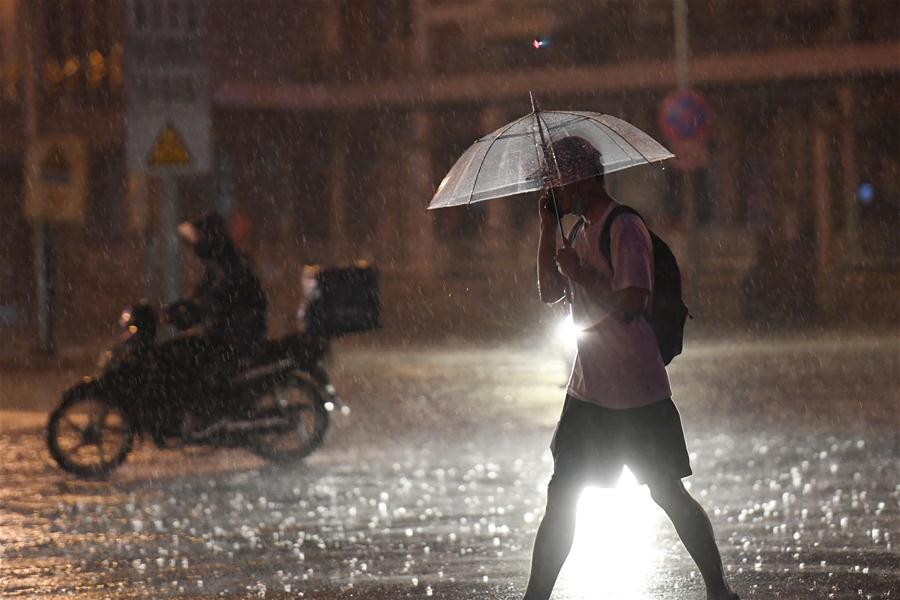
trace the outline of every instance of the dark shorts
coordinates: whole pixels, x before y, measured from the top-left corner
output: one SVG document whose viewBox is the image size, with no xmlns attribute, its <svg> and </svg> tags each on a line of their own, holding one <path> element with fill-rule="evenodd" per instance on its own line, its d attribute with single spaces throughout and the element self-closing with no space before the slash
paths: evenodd
<svg viewBox="0 0 900 600">
<path fill-rule="evenodd" d="M 605 408 L 592 403 L 579 400 L 569 395 L 566 399 L 562 414 L 551 444 L 551 449 L 554 459 L 554 472 L 551 485 L 580 486 L 591 485 L 610 486 L 616 483 L 625 464 L 640 483 L 684 478 L 692 474 L 679 413 L 674 403 L 669 399 L 638 408 L 621 410 Z"/>
</svg>

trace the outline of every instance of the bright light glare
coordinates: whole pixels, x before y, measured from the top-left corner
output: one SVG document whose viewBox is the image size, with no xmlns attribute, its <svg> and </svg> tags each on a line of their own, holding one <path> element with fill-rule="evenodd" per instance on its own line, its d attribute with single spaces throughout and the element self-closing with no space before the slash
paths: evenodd
<svg viewBox="0 0 900 600">
<path fill-rule="evenodd" d="M 582 494 L 578 503 L 575 541 L 560 580 L 561 586 L 573 597 L 589 599 L 599 597 L 623 600 L 644 600 L 648 597 L 650 577 L 658 569 L 661 553 L 658 547 L 657 532 L 663 513 L 654 504 L 646 487 L 638 485 L 633 475 L 626 467 L 615 488 L 587 488 Z"/>
<path fill-rule="evenodd" d="M 580 334 L 580 329 L 575 323 L 571 313 L 565 316 L 563 320 L 561 320 L 557 326 L 557 330 L 556 335 L 559 342 L 564 349 L 573 353 L 577 350 L 577 341 Z"/>
</svg>

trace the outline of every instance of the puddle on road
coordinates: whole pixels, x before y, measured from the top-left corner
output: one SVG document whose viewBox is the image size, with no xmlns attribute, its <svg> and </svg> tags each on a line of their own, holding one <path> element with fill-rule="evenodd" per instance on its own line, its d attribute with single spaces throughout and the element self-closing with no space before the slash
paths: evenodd
<svg viewBox="0 0 900 600">
<path fill-rule="evenodd" d="M 448 361 L 437 381 L 397 377 L 386 383 L 365 370 L 341 388 L 354 410 L 350 417 L 336 422 L 324 447 L 301 466 L 269 466 L 247 453 L 236 451 L 161 452 L 145 446 L 106 482 L 78 482 L 48 463 L 39 427 L 4 428 L 0 434 L 0 542 L 3 548 L 0 594 L 25 597 L 190 597 L 343 599 L 422 598 L 515 598 L 524 586 L 532 540 L 541 516 L 551 464 L 546 450 L 562 397 L 557 374 L 515 380 L 522 364 L 503 370 L 503 356 L 493 357 L 498 369 L 475 390 L 466 384 L 469 361 Z M 680 402 L 696 475 L 688 480 L 691 490 L 712 516 L 730 575 L 745 597 L 811 599 L 829 596 L 894 598 L 899 581 L 896 542 L 900 494 L 896 465 L 897 438 L 891 421 L 884 422 L 888 392 L 877 385 L 863 391 L 876 408 L 866 417 L 857 406 L 817 399 L 816 414 L 805 419 L 803 384 L 784 368 L 735 375 L 740 386 L 724 398 L 723 363 L 711 371 L 705 362 L 686 360 L 678 369 Z M 651 598 L 678 600 L 702 596 L 702 582 L 663 514 L 650 503 L 643 488 L 626 487 L 614 494 L 590 492 L 584 497 L 578 541 L 560 584 L 560 598 Z M 806 379 L 815 366 L 825 381 L 858 377 L 869 359 L 843 371 L 804 359 L 799 377 Z M 850 384 L 833 383 L 843 399 Z M 584 506 L 607 505 L 592 515 Z"/>
</svg>

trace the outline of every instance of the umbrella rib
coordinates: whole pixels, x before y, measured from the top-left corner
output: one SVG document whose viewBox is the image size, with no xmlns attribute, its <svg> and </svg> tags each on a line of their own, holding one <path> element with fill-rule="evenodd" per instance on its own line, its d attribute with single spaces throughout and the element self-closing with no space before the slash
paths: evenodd
<svg viewBox="0 0 900 600">
<path fill-rule="evenodd" d="M 496 141 L 507 131 L 530 115 L 526 115 L 510 123 L 499 133 L 491 140 L 484 154 L 474 177 L 471 191 L 468 199 L 466 203 L 468 205 L 472 203 L 477 182 L 488 154 Z"/>
<path fill-rule="evenodd" d="M 548 132 L 562 129 L 570 126 L 576 123 L 587 120 L 591 120 L 591 118 L 583 115 L 577 115 L 577 113 L 564 113 L 568 115 L 574 115 L 578 118 L 562 123 L 551 126 L 544 122 L 545 128 Z M 507 135 L 504 139 L 510 139 L 518 137 L 526 137 L 534 134 L 531 132 L 522 132 Z M 562 114 L 562 111 L 541 111 L 545 114 Z M 529 115 L 525 115 L 525 117 L 531 116 L 530 113 Z M 502 133 L 497 136 L 502 137 Z"/>
<path fill-rule="evenodd" d="M 477 143 L 471 147 L 470 146 L 470 150 L 473 150 L 465 166 L 462 170 L 463 172 L 467 172 L 477 156 L 478 150 L 476 147 Z M 464 196 L 462 194 L 455 194 L 451 197 L 455 198 Z M 458 183 L 454 188 L 454 192 L 457 188 L 461 187 L 461 183 Z M 469 153 L 469 150 L 465 151 Z"/>
<path fill-rule="evenodd" d="M 650 164 L 654 161 L 651 161 L 639 150 L 632 144 L 628 142 L 623 136 L 606 124 L 594 117 L 583 115 L 566 111 L 555 111 L 574 116 L 581 116 L 590 121 L 595 121 L 600 124 L 609 129 L 621 139 L 644 159 L 647 164 Z M 626 149 L 608 132 L 602 129 L 601 130 L 604 134 L 616 144 L 619 148 L 627 153 Z"/>
<path fill-rule="evenodd" d="M 535 113 L 537 125 L 538 125 L 539 134 L 543 137 L 540 131 L 541 123 L 543 122 L 544 127 L 547 131 L 547 146 L 557 172 L 557 177 L 558 177 L 561 185 L 562 181 L 562 174 L 559 167 L 553 147 L 552 136 L 550 130 L 545 121 L 543 121 L 538 113 Z M 557 113 L 562 111 L 553 111 Z M 571 114 L 570 112 L 565 114 Z"/>
<path fill-rule="evenodd" d="M 535 143 L 533 145 L 535 150 L 536 158 L 539 166 L 539 168 L 542 162 L 546 162 L 546 158 L 543 153 L 539 147 L 540 141 L 534 138 L 536 132 L 532 131 L 532 138 Z M 535 112 L 530 114 L 535 116 L 535 123 L 539 129 L 540 127 L 540 123 Z M 547 166 L 547 173 L 549 176 L 549 166 Z M 540 134 L 538 131 L 538 137 Z"/>
<path fill-rule="evenodd" d="M 650 164 L 650 162 L 644 154 L 639 151 L 636 147 L 628 142 L 617 132 L 613 131 L 616 135 L 624 141 L 630 147 L 641 156 L 645 163 Z M 624 152 L 628 154 L 626 149 L 609 132 L 604 129 L 598 128 L 599 129 Z M 602 124 L 601 120 L 597 122 Z"/>
<path fill-rule="evenodd" d="M 597 127 L 602 132 L 627 155 L 628 153 L 626 148 L 608 131 L 609 127 L 601 121 L 594 119 L 588 119 L 594 121 L 604 126 L 604 128 Z M 613 130 L 611 131 L 616 134 L 616 136 L 622 139 L 625 143 L 629 147 L 639 154 L 646 164 L 650 164 L 651 163 L 644 154 L 639 151 L 634 145 L 630 143 L 622 136 Z"/>
</svg>

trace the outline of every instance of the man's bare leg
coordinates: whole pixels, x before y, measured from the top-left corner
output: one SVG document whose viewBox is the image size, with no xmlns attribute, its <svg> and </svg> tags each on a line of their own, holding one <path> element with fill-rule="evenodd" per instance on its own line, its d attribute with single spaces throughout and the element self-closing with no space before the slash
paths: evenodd
<svg viewBox="0 0 900 600">
<path fill-rule="evenodd" d="M 730 588 L 725 580 L 721 557 L 715 541 L 712 527 L 707 514 L 701 506 L 687 491 L 680 480 L 674 480 L 649 485 L 652 498 L 666 513 L 672 522 L 681 540 L 698 567 L 706 585 L 708 600 L 738 600 L 738 596 Z"/>
<path fill-rule="evenodd" d="M 548 600 L 551 594 L 559 573 L 570 551 L 575 533 L 577 503 L 581 489 L 576 486 L 553 485 L 552 481 L 549 487 L 546 510 L 535 538 L 530 577 L 524 600 Z"/>
</svg>

